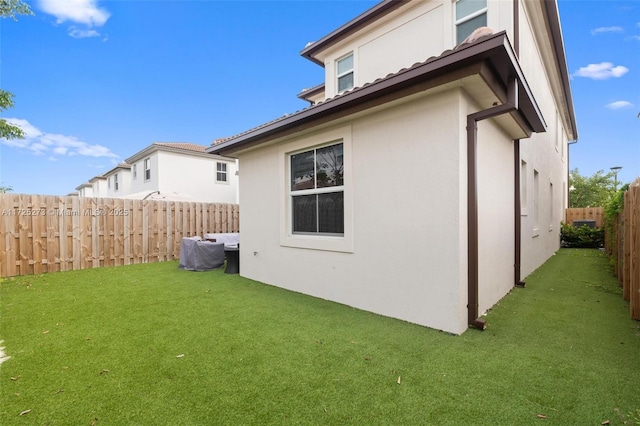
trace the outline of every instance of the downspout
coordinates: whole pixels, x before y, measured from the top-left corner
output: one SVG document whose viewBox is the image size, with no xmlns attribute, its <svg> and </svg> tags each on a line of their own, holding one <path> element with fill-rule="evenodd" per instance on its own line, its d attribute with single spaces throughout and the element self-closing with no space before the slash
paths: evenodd
<svg viewBox="0 0 640 426">
<path fill-rule="evenodd" d="M 526 282 L 521 280 L 521 227 L 521 197 L 520 182 L 521 176 L 520 139 L 516 139 L 514 142 L 514 285 L 517 287 L 526 287 Z"/>
<path fill-rule="evenodd" d="M 515 139 L 514 142 L 514 285 L 517 287 L 525 287 L 526 283 L 521 280 L 521 243 L 522 239 L 521 208 L 521 187 L 520 182 L 521 176 L 520 139 Z M 514 51 L 517 57 L 519 57 L 520 33 L 519 13 L 520 9 L 520 0 L 513 0 L 513 18 L 514 40 Z"/>
<path fill-rule="evenodd" d="M 467 188 L 468 242 L 468 323 L 471 327 L 483 330 L 486 328 L 486 320 L 479 318 L 478 287 L 478 198 L 477 175 L 477 122 L 518 110 L 518 83 L 516 78 L 511 77 L 508 84 L 507 93 L 507 103 L 474 113 L 467 116 Z"/>
</svg>

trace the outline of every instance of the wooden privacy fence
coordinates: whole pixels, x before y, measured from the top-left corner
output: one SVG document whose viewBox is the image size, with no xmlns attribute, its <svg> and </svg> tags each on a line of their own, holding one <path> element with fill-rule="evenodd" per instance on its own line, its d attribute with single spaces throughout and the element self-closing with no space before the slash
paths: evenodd
<svg viewBox="0 0 640 426">
<path fill-rule="evenodd" d="M 630 185 L 624 196 L 624 209 L 619 214 L 612 228 L 615 235 L 608 239 L 615 242 L 608 249 L 610 256 L 617 260 L 615 273 L 623 290 L 623 298 L 630 302 L 630 314 L 633 319 L 640 320 L 640 178 Z"/>
<path fill-rule="evenodd" d="M 603 207 L 593 207 L 591 208 L 567 208 L 565 212 L 565 223 L 571 224 L 576 220 L 596 220 L 596 227 L 601 228 L 604 224 L 604 211 Z"/>
<path fill-rule="evenodd" d="M 165 261 L 179 258 L 182 237 L 201 236 L 206 233 L 239 232 L 239 205 L 228 204 L 97 198 L 48 196 L 16 194 L 0 194 L 0 277 L 34 274 L 80 269 Z"/>
</svg>

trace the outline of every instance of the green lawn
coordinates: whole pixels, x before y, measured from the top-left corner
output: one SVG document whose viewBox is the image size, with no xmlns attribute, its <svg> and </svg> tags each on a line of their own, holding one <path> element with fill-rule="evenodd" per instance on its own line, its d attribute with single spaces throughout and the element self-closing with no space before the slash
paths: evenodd
<svg viewBox="0 0 640 426">
<path fill-rule="evenodd" d="M 7 279 L 0 281 L 0 338 L 10 359 L 0 366 L 0 424 L 77 425 L 285 424 L 504 425 L 548 424 L 569 425 L 631 424 L 640 413 L 640 325 L 629 318 L 628 307 L 607 268 L 607 259 L 597 250 L 566 250 L 561 251 L 527 279 L 527 288 L 514 290 L 487 315 L 488 327 L 484 332 L 471 330 L 459 337 L 280 289 L 217 271 L 197 273 L 178 270 L 175 262 L 86 270 Z"/>
</svg>

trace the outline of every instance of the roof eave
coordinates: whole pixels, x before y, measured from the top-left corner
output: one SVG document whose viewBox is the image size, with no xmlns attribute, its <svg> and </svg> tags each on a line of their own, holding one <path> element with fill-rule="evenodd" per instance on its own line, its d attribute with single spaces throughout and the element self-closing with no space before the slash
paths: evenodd
<svg viewBox="0 0 640 426">
<path fill-rule="evenodd" d="M 544 8 L 547 15 L 551 31 L 551 39 L 563 86 L 564 94 L 566 99 L 570 122 L 572 129 L 572 140 L 578 140 L 578 133 L 574 107 L 566 58 L 558 8 L 556 1 L 543 1 Z"/>
<path fill-rule="evenodd" d="M 457 50 L 449 51 L 437 57 L 388 77 L 363 86 L 271 123 L 249 131 L 209 148 L 207 151 L 215 154 L 230 155 L 238 151 L 267 141 L 279 136 L 298 131 L 310 123 L 327 117 L 334 118 L 351 113 L 356 106 L 364 105 L 363 109 L 369 108 L 377 98 L 380 103 L 389 102 L 395 94 L 396 98 L 407 95 L 405 90 L 415 86 L 417 92 L 461 78 L 455 73 L 475 64 L 483 64 L 488 61 L 502 70 L 499 74 L 505 86 L 508 78 L 515 77 L 520 81 L 519 92 L 524 117 L 533 131 L 541 132 L 546 130 L 546 125 L 539 108 L 524 77 L 505 32 L 503 31 L 476 43 Z"/>
<path fill-rule="evenodd" d="M 410 0 L 384 0 L 355 18 L 330 33 L 319 40 L 311 44 L 300 52 L 300 55 L 319 65 L 324 67 L 324 63 L 320 60 L 316 59 L 314 55 L 357 31 L 367 25 L 391 12 L 404 4 L 408 3 Z"/>
</svg>

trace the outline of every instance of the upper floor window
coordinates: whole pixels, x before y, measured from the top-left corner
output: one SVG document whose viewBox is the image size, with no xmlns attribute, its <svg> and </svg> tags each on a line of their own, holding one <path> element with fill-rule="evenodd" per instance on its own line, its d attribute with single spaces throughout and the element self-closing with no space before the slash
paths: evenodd
<svg viewBox="0 0 640 426">
<path fill-rule="evenodd" d="M 144 160 L 144 177 L 145 181 L 148 180 L 150 180 L 151 176 L 151 171 L 150 158 L 148 158 Z"/>
<path fill-rule="evenodd" d="M 222 162 L 217 162 L 216 181 L 219 182 L 227 182 L 227 164 Z"/>
<path fill-rule="evenodd" d="M 116 191 L 116 193 L 119 189 L 118 174 L 115 174 L 114 177 L 114 191 Z"/>
<path fill-rule="evenodd" d="M 465 40 L 473 31 L 480 27 L 487 26 L 487 0 L 457 0 L 455 7 L 456 44 L 458 44 Z"/>
<path fill-rule="evenodd" d="M 337 77 L 338 93 L 348 90 L 354 87 L 354 64 L 353 53 L 348 55 L 337 61 L 336 72 Z"/>
<path fill-rule="evenodd" d="M 134 164 L 132 167 L 132 171 L 133 179 L 136 179 L 137 177 L 137 164 Z"/>
<path fill-rule="evenodd" d="M 290 162 L 291 230 L 292 234 L 307 234 L 344 236 L 344 176 L 343 143 L 339 143 L 290 155 Z"/>
</svg>

